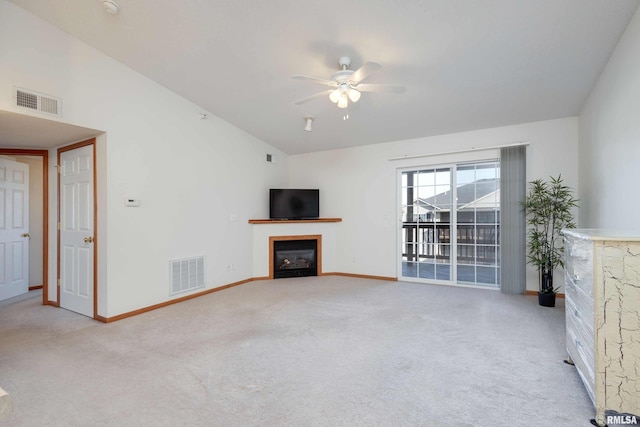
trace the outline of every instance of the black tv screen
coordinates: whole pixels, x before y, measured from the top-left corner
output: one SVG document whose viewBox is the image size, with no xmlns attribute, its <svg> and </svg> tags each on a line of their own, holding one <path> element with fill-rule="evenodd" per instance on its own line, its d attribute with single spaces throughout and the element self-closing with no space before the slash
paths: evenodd
<svg viewBox="0 0 640 427">
<path fill-rule="evenodd" d="M 319 218 L 319 189 L 270 189 L 270 219 L 315 219 Z"/>
</svg>

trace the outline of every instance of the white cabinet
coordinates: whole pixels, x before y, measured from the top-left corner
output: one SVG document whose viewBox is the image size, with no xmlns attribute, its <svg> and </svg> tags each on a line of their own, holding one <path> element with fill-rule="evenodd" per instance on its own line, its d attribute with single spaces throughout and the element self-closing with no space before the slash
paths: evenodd
<svg viewBox="0 0 640 427">
<path fill-rule="evenodd" d="M 570 358 L 574 363 L 596 408 L 596 420 L 599 425 L 605 425 L 605 410 L 640 415 L 640 234 L 633 236 L 617 231 L 576 229 L 564 230 L 565 244 L 566 345 Z"/>
</svg>

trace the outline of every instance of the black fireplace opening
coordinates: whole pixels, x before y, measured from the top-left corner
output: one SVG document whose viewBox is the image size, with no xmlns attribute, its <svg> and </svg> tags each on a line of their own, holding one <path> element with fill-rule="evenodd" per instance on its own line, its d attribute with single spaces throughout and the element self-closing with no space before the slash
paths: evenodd
<svg viewBox="0 0 640 427">
<path fill-rule="evenodd" d="M 285 278 L 296 277 L 317 276 L 317 240 L 277 240 L 273 242 L 274 246 L 273 250 L 274 254 L 273 258 L 274 262 L 274 278 Z"/>
</svg>

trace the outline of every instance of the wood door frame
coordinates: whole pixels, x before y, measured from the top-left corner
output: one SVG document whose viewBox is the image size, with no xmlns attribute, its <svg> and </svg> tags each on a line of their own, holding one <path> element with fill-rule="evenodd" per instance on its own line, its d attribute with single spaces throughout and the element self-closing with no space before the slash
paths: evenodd
<svg viewBox="0 0 640 427">
<path fill-rule="evenodd" d="M 93 165 L 93 235 L 94 239 L 93 270 L 93 318 L 99 321 L 98 310 L 98 229 L 97 181 L 96 137 L 90 139 L 62 147 L 57 149 L 57 208 L 58 227 L 57 234 L 57 258 L 56 265 L 57 270 L 56 274 L 57 280 L 57 296 L 58 304 L 60 304 L 60 294 L 61 290 L 60 283 L 60 231 L 61 218 L 60 213 L 61 209 L 60 200 L 60 175 L 61 171 L 60 160 L 61 153 L 88 146 L 92 146 L 93 150 L 93 157 L 92 161 Z"/>
<path fill-rule="evenodd" d="M 48 236 L 49 229 L 48 214 L 49 210 L 48 197 L 49 187 L 48 166 L 48 150 L 34 149 L 0 148 L 0 155 L 41 157 L 43 162 L 43 168 L 42 189 L 43 195 L 42 220 L 43 234 L 42 243 L 43 247 L 42 260 L 42 305 L 52 305 L 56 306 L 58 302 L 48 301 L 48 276 L 49 270 L 48 261 L 49 257 L 48 248 L 49 241 Z"/>
</svg>

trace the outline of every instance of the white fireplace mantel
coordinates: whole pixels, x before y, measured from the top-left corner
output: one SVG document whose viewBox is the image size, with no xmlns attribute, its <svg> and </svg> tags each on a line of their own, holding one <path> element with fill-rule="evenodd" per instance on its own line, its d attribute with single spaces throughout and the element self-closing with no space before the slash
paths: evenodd
<svg viewBox="0 0 640 427">
<path fill-rule="evenodd" d="M 322 235 L 322 271 L 317 274 L 335 272 L 336 236 L 336 228 L 340 221 L 335 219 L 331 221 L 268 221 L 255 222 L 256 220 L 249 221 L 253 224 L 253 278 L 269 278 L 269 237 L 274 236 L 289 236 Z"/>
</svg>

